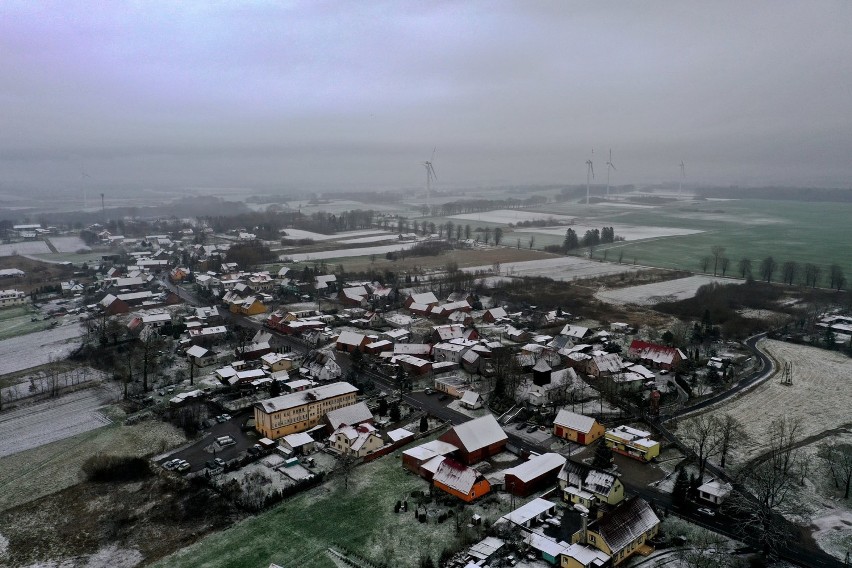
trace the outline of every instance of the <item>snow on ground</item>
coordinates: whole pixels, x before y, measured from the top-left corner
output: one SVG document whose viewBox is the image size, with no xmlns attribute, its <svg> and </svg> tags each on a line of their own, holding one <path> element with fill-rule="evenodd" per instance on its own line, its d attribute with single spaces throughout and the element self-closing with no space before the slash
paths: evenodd
<svg viewBox="0 0 852 568">
<path fill-rule="evenodd" d="M 768 450 L 768 430 L 772 421 L 783 416 L 802 420 L 799 433 L 801 439 L 852 423 L 852 389 L 848 386 L 852 373 L 852 359 L 840 353 L 812 347 L 771 340 L 761 340 L 758 345 L 781 365 L 786 362 L 793 362 L 793 384 L 788 386 L 780 384 L 780 374 L 776 373 L 759 386 L 713 411 L 719 415 L 730 414 L 742 423 L 748 439 L 734 447 L 732 452 L 734 460 L 741 462 Z"/>
<path fill-rule="evenodd" d="M 11 410 L 0 415 L 0 457 L 6 456 L 79 434 L 109 424 L 110 420 L 96 410 L 106 404 L 114 401 L 114 395 L 103 388 L 88 388 L 23 408 Z"/>
<path fill-rule="evenodd" d="M 0 341 L 0 375 L 10 373 L 45 364 L 53 360 L 65 359 L 79 344 L 78 338 L 84 333 L 79 323 L 75 323 Z"/>
<path fill-rule="evenodd" d="M 342 244 L 352 244 L 367 243 L 378 242 L 388 240 L 395 240 L 398 238 L 396 234 L 389 233 L 375 235 L 357 238 L 348 239 L 338 241 Z"/>
<path fill-rule="evenodd" d="M 479 221 L 494 223 L 502 223 L 506 224 L 526 221 L 545 220 L 552 219 L 556 221 L 572 222 L 576 217 L 571 216 L 554 214 L 543 212 L 535 212 L 516 210 L 494 210 L 484 212 L 461 214 L 450 216 L 449 218 L 462 220 Z"/>
<path fill-rule="evenodd" d="M 564 256 L 555 258 L 503 263 L 499 267 L 502 274 L 519 277 L 528 276 L 541 276 L 564 281 L 596 277 L 606 275 L 637 271 L 638 267 L 628 265 L 602 262 L 571 256 Z M 493 270 L 493 265 L 463 268 L 465 272 L 488 271 Z"/>
<path fill-rule="evenodd" d="M 15 243 L 4 244 L 0 245 L 0 256 L 12 256 L 18 254 L 47 254 L 52 252 L 45 242 L 39 240 L 37 241 L 27 241 Z"/>
<path fill-rule="evenodd" d="M 726 279 L 707 276 L 692 276 L 690 277 L 618 289 L 602 291 L 595 294 L 596 298 L 602 301 L 614 304 L 652 305 L 664 301 L 676 301 L 694 297 L 698 289 L 702 286 L 713 282 L 728 283 L 737 283 L 741 281 L 730 279 Z"/>
<path fill-rule="evenodd" d="M 576 223 L 569 225 L 581 238 L 586 231 L 596 229 L 600 230 L 601 226 L 613 226 L 616 236 L 622 237 L 628 241 L 675 236 L 689 235 L 704 232 L 699 230 L 670 227 L 624 225 L 604 222 L 597 223 Z M 550 228 L 516 228 L 514 232 L 525 232 L 564 236 L 569 227 L 562 226 Z"/>
<path fill-rule="evenodd" d="M 89 248 L 81 238 L 77 236 L 65 236 L 63 237 L 52 237 L 49 239 L 58 252 L 63 253 L 73 253 L 83 249 L 91 250 Z"/>
<path fill-rule="evenodd" d="M 369 229 L 335 233 L 336 234 L 325 234 L 317 233 L 305 230 L 289 228 L 285 230 L 287 234 L 284 238 L 293 239 L 311 239 L 315 241 L 338 240 L 347 238 L 364 237 L 386 232 Z"/>
<path fill-rule="evenodd" d="M 120 548 L 116 545 L 110 544 L 89 555 L 84 555 L 71 559 L 67 559 L 60 562 L 52 561 L 39 562 L 29 565 L 25 568 L 132 568 L 139 565 L 144 559 L 140 551 L 132 548 L 128 549 Z"/>
<path fill-rule="evenodd" d="M 309 261 L 336 258 L 344 258 L 373 255 L 373 254 L 382 256 L 389 252 L 394 252 L 407 249 L 413 247 L 415 243 L 408 242 L 399 244 L 371 247 L 365 247 L 350 249 L 345 249 L 307 253 L 291 254 L 285 254 L 280 256 L 281 260 L 289 259 L 294 262 Z"/>
</svg>

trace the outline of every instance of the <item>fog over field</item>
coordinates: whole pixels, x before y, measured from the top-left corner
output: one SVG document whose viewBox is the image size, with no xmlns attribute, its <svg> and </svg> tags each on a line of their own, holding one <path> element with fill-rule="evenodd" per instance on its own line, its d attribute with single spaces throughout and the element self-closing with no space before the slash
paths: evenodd
<svg viewBox="0 0 852 568">
<path fill-rule="evenodd" d="M 849 187 L 852 171 L 852 115 L 849 110 L 852 4 L 841 2 L 662 2 L 653 6 L 475 1 L 462 3 L 116 3 L 97 7 L 75 2 L 5 2 L 0 8 L 0 90 L 4 108 L 0 141 L 0 202 L 8 208 L 38 192 L 61 193 L 97 211 L 100 192 L 142 203 L 179 191 L 230 196 L 261 188 L 269 191 L 361 189 L 422 190 L 425 180 L 422 165 L 436 147 L 436 190 L 528 184 L 584 184 L 587 159 L 593 158 L 599 184 L 604 182 L 608 149 L 613 150 L 613 184 L 677 184 L 684 159 L 688 184 Z"/>
</svg>

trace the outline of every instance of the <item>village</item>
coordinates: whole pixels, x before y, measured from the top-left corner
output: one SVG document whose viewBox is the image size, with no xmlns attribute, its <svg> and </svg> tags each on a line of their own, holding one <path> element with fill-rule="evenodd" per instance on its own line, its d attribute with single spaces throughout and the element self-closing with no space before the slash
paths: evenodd
<svg viewBox="0 0 852 568">
<path fill-rule="evenodd" d="M 96 224 L 84 230 L 93 249 L 102 251 L 83 267 L 56 264 L 50 279 L 36 286 L 24 268 L 4 268 L 0 308 L 34 310 L 28 325 L 52 322 L 42 333 L 70 329 L 45 358 L 28 363 L 48 370 L 67 357 L 76 371 L 27 373 L 27 365 L 10 369 L 0 394 L 0 409 L 9 413 L 103 389 L 122 407 L 124 424 L 167 422 L 182 430 L 186 443 L 144 456 L 155 475 L 203 483 L 251 515 L 337 479 L 346 485 L 356 469 L 390 463 L 418 481 L 420 489 L 395 500 L 393 515 L 413 515 L 419 524 L 454 523 L 461 537 L 437 556 L 418 555 L 411 565 L 471 568 L 482 566 L 578 567 L 639 566 L 650 560 L 676 557 L 691 566 L 710 559 L 736 565 L 764 557 L 839 566 L 829 554 L 801 545 L 800 529 L 775 506 L 743 506 L 760 496 L 759 478 L 738 466 L 760 473 L 768 462 L 786 458 L 806 438 L 797 419 L 771 423 L 781 441 L 754 446 L 763 433 L 746 436 L 743 420 L 724 413 L 727 402 L 740 400 L 762 384 L 797 380 L 792 366 L 756 344 L 796 340 L 793 328 L 774 322 L 745 340 L 724 337 L 709 318 L 661 329 L 647 322 L 648 312 L 624 312 L 624 322 L 569 309 L 569 303 L 554 305 L 505 300 L 500 266 L 466 272 L 452 266 L 411 275 L 347 271 L 319 260 L 292 261 L 298 246 L 269 261 L 266 246 L 247 226 L 221 235 L 196 220 L 185 220 L 154 234 L 126 238 Z M 23 433 L 0 456 L 37 447 L 106 423 L 90 409 L 64 417 L 66 428 Z M 812 314 L 811 349 L 848 345 L 852 316 L 828 310 Z M 376 231 L 384 241 L 445 248 L 495 249 L 476 240 L 406 232 L 400 221 L 398 233 Z M 11 229 L 22 244 L 73 238 L 54 228 L 18 224 Z M 329 547 L 329 553 L 347 566 L 381 566 L 362 552 Z M 676 277 L 661 272 L 650 277 L 664 283 Z M 5 436 L 24 426 L 9 419 Z M 832 465 L 846 458 L 824 457 Z"/>
</svg>

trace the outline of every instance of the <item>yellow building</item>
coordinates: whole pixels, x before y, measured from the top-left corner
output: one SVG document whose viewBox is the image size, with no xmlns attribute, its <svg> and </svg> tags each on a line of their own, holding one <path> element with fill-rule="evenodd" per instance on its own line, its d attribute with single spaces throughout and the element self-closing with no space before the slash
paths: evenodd
<svg viewBox="0 0 852 568">
<path fill-rule="evenodd" d="M 355 403 L 357 388 L 347 382 L 338 382 L 281 396 L 256 403 L 254 409 L 256 428 L 263 436 L 274 440 L 282 436 L 307 430 L 317 425 L 322 418 L 329 412 Z"/>
<path fill-rule="evenodd" d="M 554 421 L 553 431 L 554 436 L 566 439 L 584 445 L 588 445 L 604 435 L 605 428 L 593 418 L 572 412 L 565 409 L 561 409 Z"/>
<path fill-rule="evenodd" d="M 267 312 L 267 309 L 259 297 L 248 297 L 241 303 L 231 303 L 228 310 L 233 313 L 237 313 L 249 316 Z"/>
<path fill-rule="evenodd" d="M 580 504 L 589 509 L 603 504 L 613 506 L 624 500 L 624 487 L 618 477 L 611 473 L 593 468 L 585 464 L 568 460 L 558 474 L 558 482 L 563 492 L 563 500 L 576 504 Z"/>
<path fill-rule="evenodd" d="M 660 521 L 647 502 L 639 498 L 624 502 L 612 511 L 593 521 L 572 536 L 572 543 L 581 543 L 597 549 L 610 557 L 614 567 L 636 553 L 647 555 L 653 552 L 653 547 L 646 543 L 658 533 Z M 561 564 L 565 568 L 571 568 L 577 565 L 563 554 Z"/>
<path fill-rule="evenodd" d="M 606 431 L 604 437 L 605 442 L 613 451 L 641 461 L 648 462 L 660 454 L 660 443 L 649 438 L 652 433 L 622 425 L 616 428 L 612 429 Z"/>
</svg>

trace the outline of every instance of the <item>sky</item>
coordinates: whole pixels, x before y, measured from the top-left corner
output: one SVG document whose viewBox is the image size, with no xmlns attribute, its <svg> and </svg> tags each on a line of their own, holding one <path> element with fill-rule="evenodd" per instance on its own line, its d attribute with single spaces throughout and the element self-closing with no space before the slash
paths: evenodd
<svg viewBox="0 0 852 568">
<path fill-rule="evenodd" d="M 806 1 L 512 2 L 489 1 L 121 2 L 47 2 L 4 0 L 0 5 L 0 186 L 6 188 L 78 186 L 84 170 L 93 183 L 181 188 L 230 187 L 333 190 L 413 188 L 425 185 L 423 162 L 433 156 L 439 189 L 504 185 L 584 183 L 590 157 L 599 182 L 605 182 L 608 153 L 612 149 L 612 184 L 676 182 L 683 159 L 688 183 L 755 186 L 771 184 L 850 187 L 852 173 L 852 1 Z"/>
</svg>

